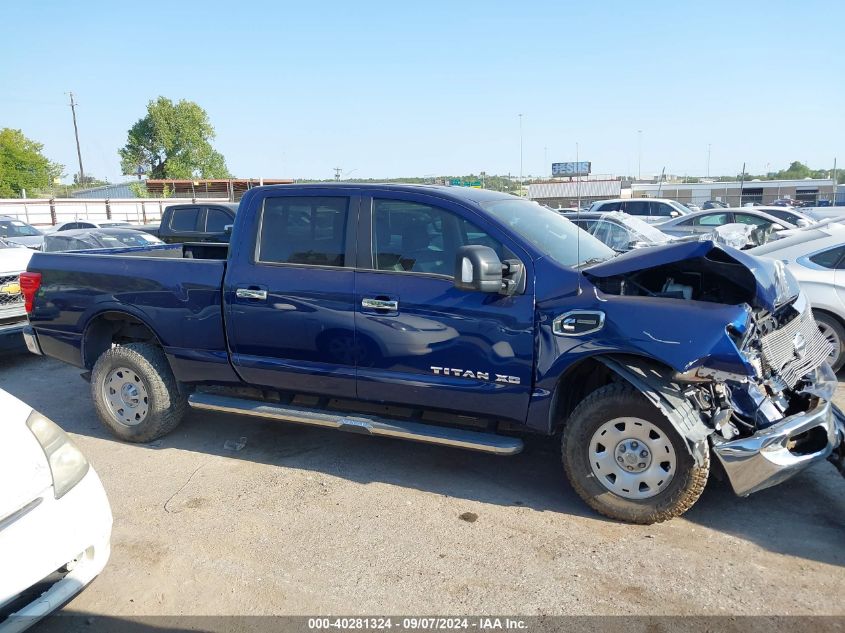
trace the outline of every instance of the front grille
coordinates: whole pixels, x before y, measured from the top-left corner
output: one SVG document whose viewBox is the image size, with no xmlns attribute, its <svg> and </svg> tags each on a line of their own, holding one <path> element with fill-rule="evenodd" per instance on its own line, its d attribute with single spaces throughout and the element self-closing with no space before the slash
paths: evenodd
<svg viewBox="0 0 845 633">
<path fill-rule="evenodd" d="M 19 274 L 14 274 L 10 275 L 0 275 L 0 310 L 16 307 L 22 307 L 24 303 L 23 297 L 20 292 L 19 279 Z"/>
<path fill-rule="evenodd" d="M 790 388 L 794 387 L 802 377 L 822 364 L 831 353 L 831 346 L 821 333 L 809 307 L 804 312 L 780 328 L 762 337 L 761 346 L 763 360 L 768 369 L 779 377 Z"/>
</svg>

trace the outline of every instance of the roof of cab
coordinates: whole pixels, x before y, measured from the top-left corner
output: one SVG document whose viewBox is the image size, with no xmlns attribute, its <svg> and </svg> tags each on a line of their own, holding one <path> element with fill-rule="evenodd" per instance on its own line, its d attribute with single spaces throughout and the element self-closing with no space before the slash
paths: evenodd
<svg viewBox="0 0 845 633">
<path fill-rule="evenodd" d="M 478 203 L 488 201 L 518 198 L 510 194 L 485 189 L 469 187 L 416 184 L 386 183 L 356 183 L 334 182 L 332 183 L 317 183 L 268 185 L 252 188 L 248 192 L 267 191 L 284 191 L 292 188 L 301 189 L 332 189 L 372 191 L 384 190 L 432 195 L 457 201 Z"/>
</svg>

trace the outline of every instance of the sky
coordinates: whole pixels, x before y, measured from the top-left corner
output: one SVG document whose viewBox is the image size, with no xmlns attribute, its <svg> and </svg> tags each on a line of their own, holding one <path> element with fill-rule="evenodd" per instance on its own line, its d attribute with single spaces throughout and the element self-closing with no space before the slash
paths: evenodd
<svg viewBox="0 0 845 633">
<path fill-rule="evenodd" d="M 214 142 L 234 176 L 248 178 L 330 178 L 338 166 L 346 178 L 385 178 L 479 173 L 546 176 L 552 162 L 576 160 L 591 161 L 593 173 L 707 175 L 716 175 L 773 171 L 797 159 L 815 168 L 845 167 L 845 49 L 841 37 L 845 6 L 842 0 L 666 2 L 567 1 L 539 2 L 414 2 L 154 1 L 127 3 L 90 1 L 0 0 L 0 127 L 16 128 L 43 145 L 47 157 L 66 166 L 67 182 L 78 168 L 67 92 L 75 94 L 84 172 L 112 182 L 123 181 L 117 151 L 126 141 L 127 131 L 156 96 L 193 100 L 206 110 L 217 134 Z"/>
</svg>

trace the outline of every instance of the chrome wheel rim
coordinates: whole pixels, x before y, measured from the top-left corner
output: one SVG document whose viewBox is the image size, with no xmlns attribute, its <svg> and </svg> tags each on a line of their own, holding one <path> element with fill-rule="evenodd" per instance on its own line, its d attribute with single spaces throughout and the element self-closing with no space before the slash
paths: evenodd
<svg viewBox="0 0 845 633">
<path fill-rule="evenodd" d="M 592 473 L 607 490 L 623 498 L 640 500 L 650 498 L 665 490 L 674 476 L 677 465 L 676 453 L 669 438 L 659 427 L 644 419 L 631 417 L 619 417 L 602 424 L 592 436 L 589 447 L 589 457 Z"/>
<path fill-rule="evenodd" d="M 818 327 L 822 334 L 832 347 L 829 357 L 829 363 L 834 366 L 841 352 L 842 343 L 836 330 L 825 323 L 817 322 Z"/>
<path fill-rule="evenodd" d="M 136 426 L 145 420 L 149 410 L 149 396 L 145 384 L 139 375 L 132 370 L 125 367 L 119 367 L 110 371 L 103 383 L 102 387 L 103 399 L 110 413 L 116 422 L 124 426 L 131 427 Z"/>
</svg>

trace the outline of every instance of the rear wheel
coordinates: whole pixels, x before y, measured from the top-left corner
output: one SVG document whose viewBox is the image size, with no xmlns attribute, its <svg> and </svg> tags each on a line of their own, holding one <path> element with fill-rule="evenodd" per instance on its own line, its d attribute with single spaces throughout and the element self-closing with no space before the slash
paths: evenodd
<svg viewBox="0 0 845 633">
<path fill-rule="evenodd" d="M 826 313 L 814 310 L 813 315 L 821 332 L 832 346 L 833 348 L 828 361 L 834 371 L 838 371 L 845 363 L 845 329 L 839 321 L 834 317 Z"/>
<path fill-rule="evenodd" d="M 92 397 L 100 420 L 111 433 L 125 441 L 145 443 L 165 435 L 174 429 L 181 421 L 187 406 L 186 398 L 179 392 L 178 385 L 162 350 L 156 345 L 145 343 L 134 343 L 112 347 L 105 352 L 97 360 L 92 371 L 91 382 Z"/>
<path fill-rule="evenodd" d="M 695 503 L 703 491 L 709 471 L 709 452 L 703 465 L 696 465 L 683 439 L 661 412 L 629 384 L 615 383 L 598 389 L 581 402 L 567 421 L 562 437 L 562 458 L 567 475 L 575 491 L 595 510 L 608 517 L 628 522 L 646 524 L 664 521 L 682 514 Z"/>
</svg>

